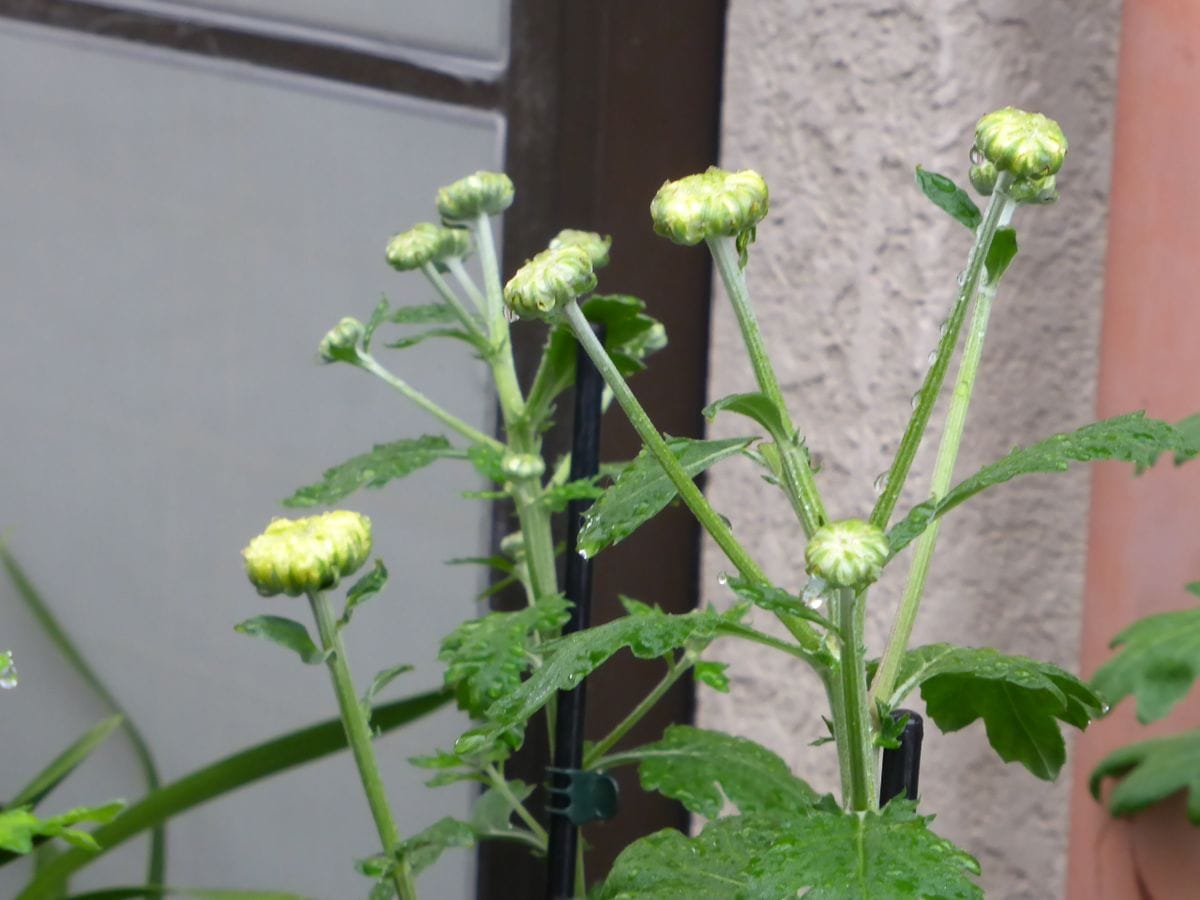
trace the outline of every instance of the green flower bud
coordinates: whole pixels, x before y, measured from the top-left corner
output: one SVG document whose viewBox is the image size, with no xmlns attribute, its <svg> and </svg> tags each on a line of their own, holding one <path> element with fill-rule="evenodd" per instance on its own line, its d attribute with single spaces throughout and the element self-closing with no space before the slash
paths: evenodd
<svg viewBox="0 0 1200 900">
<path fill-rule="evenodd" d="M 460 222 L 474 219 L 482 214 L 493 215 L 500 213 L 512 204 L 514 196 L 514 187 L 510 178 L 504 173 L 479 171 L 440 189 L 436 196 L 436 208 L 445 222 Z"/>
<path fill-rule="evenodd" d="M 884 532 L 877 527 L 859 519 L 849 519 L 822 526 L 811 537 L 805 551 L 806 569 L 810 575 L 818 576 L 834 587 L 860 589 L 876 580 L 889 556 L 890 548 Z"/>
<path fill-rule="evenodd" d="M 390 239 L 386 249 L 386 258 L 391 266 L 400 271 L 417 269 L 428 263 L 438 264 L 448 259 L 464 257 L 470 250 L 470 238 L 466 229 L 445 227 L 429 223 L 420 223 Z"/>
<path fill-rule="evenodd" d="M 762 177 L 752 170 L 730 172 L 711 166 L 706 172 L 664 183 L 652 201 L 650 208 L 656 233 L 684 245 L 694 245 L 706 239 L 721 236 L 739 236 L 752 230 L 765 216 L 768 210 L 768 189 Z"/>
<path fill-rule="evenodd" d="M 1019 203 L 1026 204 L 1030 203 L 1039 204 L 1051 203 L 1059 198 L 1055 189 L 1056 175 L 1047 175 L 1042 177 L 1013 179 L 1006 192 L 1009 197 Z M 972 184 L 981 195 L 990 196 L 993 191 L 997 178 L 997 170 L 991 162 L 985 160 L 970 167 L 969 176 Z"/>
<path fill-rule="evenodd" d="M 511 311 L 521 317 L 544 317 L 551 314 L 560 307 L 595 288 L 597 281 L 587 252 L 576 245 L 542 251 L 524 264 L 504 287 L 504 301 Z"/>
<path fill-rule="evenodd" d="M 501 470 L 506 478 L 512 480 L 526 480 L 540 478 L 545 472 L 545 463 L 541 456 L 536 454 L 522 453 L 506 453 L 501 462 Z"/>
<path fill-rule="evenodd" d="M 572 229 L 565 229 L 549 242 L 549 249 L 554 250 L 569 246 L 578 246 L 588 254 L 593 270 L 601 269 L 609 264 L 609 252 L 612 241 L 611 236 L 602 236 L 597 233 Z"/>
<path fill-rule="evenodd" d="M 969 172 L 969 179 L 972 185 L 978 193 L 984 196 L 990 196 L 993 192 L 997 177 L 995 166 L 980 155 L 981 162 L 971 165 Z"/>
<path fill-rule="evenodd" d="M 1010 171 L 1018 178 L 1039 178 L 1056 173 L 1062 165 L 1067 149 L 1067 141 L 1058 123 L 1041 114 L 1007 107 L 985 115 L 977 123 L 975 145 L 985 158 L 994 164 L 998 171 Z"/>
<path fill-rule="evenodd" d="M 514 562 L 520 562 L 524 559 L 525 553 L 525 546 L 523 533 L 519 531 L 508 534 L 500 541 L 499 547 L 501 554 Z"/>
<path fill-rule="evenodd" d="M 339 510 L 294 520 L 276 518 L 243 551 L 246 572 L 251 582 L 262 596 L 281 594 L 295 596 L 336 586 L 341 578 L 358 570 L 368 558 L 372 544 L 370 519 L 355 512 Z"/>
<path fill-rule="evenodd" d="M 340 361 L 354 363 L 359 361 L 361 353 L 360 347 L 365 334 L 365 325 L 353 317 L 346 317 L 327 333 L 320 343 L 318 352 L 321 359 L 326 362 Z"/>
</svg>

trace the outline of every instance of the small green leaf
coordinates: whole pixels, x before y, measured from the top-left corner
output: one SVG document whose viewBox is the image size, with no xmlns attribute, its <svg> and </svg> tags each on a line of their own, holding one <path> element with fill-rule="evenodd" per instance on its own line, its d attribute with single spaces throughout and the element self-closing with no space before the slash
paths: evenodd
<svg viewBox="0 0 1200 900">
<path fill-rule="evenodd" d="M 762 582 L 752 582 L 740 577 L 729 577 L 726 584 L 737 596 L 764 610 L 775 613 L 782 613 L 818 624 L 834 634 L 840 633 L 833 623 L 818 613 L 801 598 L 773 585 Z"/>
<path fill-rule="evenodd" d="M 482 353 L 487 349 L 487 343 L 477 336 L 458 328 L 433 328 L 387 342 L 385 346 L 390 349 L 406 349 L 417 345 L 431 338 L 452 338 L 469 344 Z"/>
<path fill-rule="evenodd" d="M 393 681 L 399 676 L 414 670 L 413 665 L 401 664 L 382 670 L 375 675 L 371 684 L 365 692 L 360 701 L 365 717 L 369 723 L 376 696 Z"/>
<path fill-rule="evenodd" d="M 684 725 L 672 725 L 667 728 L 661 740 L 617 755 L 621 763 L 636 759 L 642 787 L 681 802 L 690 812 L 712 819 L 719 816 L 727 800 L 735 805 L 741 813 L 802 811 L 814 803 L 818 796 L 807 783 L 793 775 L 785 762 L 770 750 L 750 740 Z"/>
<path fill-rule="evenodd" d="M 0 849 L 19 854 L 26 854 L 32 851 L 34 838 L 59 838 L 75 846 L 90 850 L 98 850 L 99 846 L 91 833 L 70 827 L 85 822 L 108 823 L 125 807 L 125 802 L 120 800 L 94 807 L 77 807 L 59 815 L 43 819 L 36 816 L 25 807 L 8 807 L 0 812 Z"/>
<path fill-rule="evenodd" d="M 1135 622 L 1119 633 L 1109 645 L 1114 648 L 1123 647 L 1116 655 L 1097 670 L 1091 685 L 1114 706 L 1131 693 L 1137 700 L 1137 719 L 1144 724 L 1163 718 L 1185 696 L 1200 673 L 1200 607 L 1149 616 Z"/>
<path fill-rule="evenodd" d="M 994 285 L 999 281 L 1018 251 L 1015 228 L 1007 227 L 1001 227 L 996 231 L 986 257 L 985 264 L 987 271 L 987 285 Z"/>
<path fill-rule="evenodd" d="M 501 554 L 497 554 L 486 557 L 458 557 L 446 561 L 445 565 L 479 565 L 493 568 L 505 574 L 512 574 L 514 570 L 512 561 Z"/>
<path fill-rule="evenodd" d="M 375 332 L 385 319 L 389 309 L 389 304 L 386 296 L 381 296 L 364 328 L 362 342 L 364 351 L 369 352 L 372 339 Z"/>
<path fill-rule="evenodd" d="M 916 182 L 922 193 L 937 206 L 973 232 L 982 223 L 982 214 L 966 192 L 957 186 L 950 178 L 917 166 L 915 172 Z"/>
<path fill-rule="evenodd" d="M 1186 443 L 1184 437 L 1169 423 L 1147 418 L 1142 412 L 1135 412 L 1094 423 L 1072 432 L 1061 433 L 1025 448 L 1019 448 L 952 488 L 942 499 L 917 505 L 887 533 L 892 552 L 896 553 L 920 535 L 933 521 L 987 488 L 1026 474 L 1066 471 L 1072 462 L 1116 460 L 1132 463 L 1140 469 L 1151 466 L 1162 453 L 1175 451 Z"/>
<path fill-rule="evenodd" d="M 418 438 L 377 445 L 369 452 L 355 457 L 324 472 L 321 481 L 299 489 L 282 503 L 287 507 L 307 507 L 333 504 L 362 488 L 378 488 L 428 465 L 440 458 L 462 454 L 453 449 L 445 437 L 428 435 Z"/>
<path fill-rule="evenodd" d="M 648 450 L 643 449 L 585 516 L 585 523 L 579 534 L 577 545 L 581 553 L 591 557 L 628 536 L 672 501 L 676 495 L 676 489 L 658 462 Z M 740 452 L 752 442 L 752 437 L 706 441 L 673 437 L 666 442 L 688 476 L 694 477 L 718 462 Z"/>
<path fill-rule="evenodd" d="M 474 847 L 476 842 L 476 835 L 470 824 L 450 817 L 444 817 L 402 843 L 398 851 L 407 857 L 414 875 L 419 874 L 437 861 L 445 850 L 452 848 L 461 848 L 468 849 Z"/>
<path fill-rule="evenodd" d="M 1196 413 L 1178 422 L 1175 426 L 1180 438 L 1180 446 L 1176 448 L 1174 462 L 1178 466 L 1200 454 L 1200 413 Z"/>
<path fill-rule="evenodd" d="M 348 591 L 345 605 L 342 614 L 337 623 L 339 628 L 343 628 L 348 625 L 356 608 L 362 603 L 376 596 L 386 584 L 388 579 L 388 571 L 381 560 L 376 559 L 375 564 L 371 571 L 360 577 Z"/>
<path fill-rule="evenodd" d="M 904 656 L 897 684 L 887 705 L 894 709 L 919 685 L 930 717 L 942 732 L 956 732 L 982 717 L 990 745 L 1005 762 L 1019 762 L 1038 778 L 1054 780 L 1065 761 L 1065 743 L 1058 724 L 1060 720 L 1081 730 L 1105 713 L 1102 699 L 1079 679 L 1057 666 L 1025 657 L 1005 655 L 988 648 L 964 648 L 941 643 L 912 649 Z"/>
<path fill-rule="evenodd" d="M 501 485 L 506 479 L 503 468 L 503 460 L 504 452 L 503 448 L 498 449 L 489 445 L 474 444 L 467 451 L 467 458 L 476 470 L 491 481 Z"/>
<path fill-rule="evenodd" d="M 699 661 L 693 668 L 693 673 L 695 680 L 721 693 L 729 693 L 730 683 L 726 671 L 729 664 L 713 661 Z"/>
<path fill-rule="evenodd" d="M 981 900 L 983 893 L 970 876 L 979 874 L 977 860 L 928 829 L 929 818 L 916 815 L 914 803 L 894 801 L 878 812 L 847 813 L 830 803 L 791 813 L 760 813 L 722 818 L 710 823 L 693 839 L 674 829 L 666 829 L 636 841 L 621 853 L 596 896 L 597 900 L 781 900 L 802 895 L 808 900 L 892 900 L 922 897 L 943 900 Z"/>
<path fill-rule="evenodd" d="M 100 722 L 73 743 L 51 762 L 32 780 L 7 801 L 7 806 L 33 809 L 106 739 L 123 721 L 123 716 L 115 715 Z"/>
<path fill-rule="evenodd" d="M 456 313 L 450 305 L 445 303 L 429 303 L 400 307 L 394 310 L 387 316 L 387 321 L 395 324 L 412 325 L 418 324 L 449 323 L 457 321 Z"/>
<path fill-rule="evenodd" d="M 761 393 L 746 393 L 727 396 L 708 405 L 701 412 L 710 421 L 714 419 L 718 412 L 725 411 L 733 412 L 748 417 L 763 426 L 769 434 L 778 439 L 785 435 L 784 414 L 775 403 Z"/>
<path fill-rule="evenodd" d="M 1131 815 L 1180 791 L 1188 790 L 1187 815 L 1192 825 L 1200 825 L 1200 730 L 1193 730 L 1174 735 L 1148 740 L 1123 747 L 1106 756 L 1091 774 L 1089 781 L 1090 792 L 1099 800 L 1103 778 L 1122 779 L 1108 799 L 1110 811 L 1117 816 Z"/>
<path fill-rule="evenodd" d="M 304 625 L 289 618 L 271 615 L 262 615 L 247 620 L 235 626 L 235 631 L 249 636 L 262 638 L 295 652 L 306 664 L 317 665 L 325 662 L 329 654 L 321 650 L 316 646 Z"/>
</svg>

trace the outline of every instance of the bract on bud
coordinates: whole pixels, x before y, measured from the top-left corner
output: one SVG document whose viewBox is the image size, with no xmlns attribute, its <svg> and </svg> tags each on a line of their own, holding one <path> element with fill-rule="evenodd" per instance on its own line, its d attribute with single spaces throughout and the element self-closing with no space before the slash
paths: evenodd
<svg viewBox="0 0 1200 900">
<path fill-rule="evenodd" d="M 567 246 L 543 251 L 524 264 L 504 287 L 504 302 L 512 312 L 521 317 L 544 317 L 551 314 L 560 307 L 595 288 L 597 281 L 587 252 L 578 246 Z"/>
<path fill-rule="evenodd" d="M 821 527 L 811 537 L 805 551 L 806 569 L 810 575 L 818 576 L 834 587 L 860 589 L 876 581 L 891 551 L 885 534 L 881 529 L 862 520 L 850 519 L 831 523 Z"/>
<path fill-rule="evenodd" d="M 544 474 L 545 468 L 544 460 L 540 455 L 527 453 L 506 453 L 501 462 L 501 470 L 506 478 L 512 480 L 526 480 L 539 478 Z"/>
<path fill-rule="evenodd" d="M 360 348 L 365 332 L 365 325 L 353 317 L 345 317 L 327 333 L 320 343 L 318 351 L 320 358 L 326 362 L 340 361 L 354 363 L 359 361 L 361 352 Z"/>
<path fill-rule="evenodd" d="M 452 258 L 461 258 L 470 252 L 470 238 L 466 229 L 446 227 L 429 223 L 419 223 L 408 230 L 391 237 L 386 249 L 386 257 L 389 264 L 399 271 L 413 270 L 430 263 L 437 264 Z"/>
<path fill-rule="evenodd" d="M 971 184 L 978 193 L 984 196 L 989 196 L 993 193 L 997 177 L 996 167 L 990 162 L 985 160 L 980 163 L 971 165 L 968 173 Z"/>
<path fill-rule="evenodd" d="M 706 172 L 664 183 L 652 201 L 650 208 L 656 232 L 679 244 L 693 245 L 707 239 L 722 236 L 738 236 L 750 231 L 764 218 L 768 210 L 768 189 L 762 177 L 752 170 L 730 172 L 711 166 Z"/>
<path fill-rule="evenodd" d="M 514 185 L 505 173 L 478 171 L 438 190 L 435 203 L 438 211 L 445 222 L 461 222 L 473 219 L 482 214 L 495 215 L 508 208 L 514 200 Z"/>
<path fill-rule="evenodd" d="M 1058 123 L 1039 113 L 1026 112 L 1010 106 L 983 116 L 976 125 L 976 148 L 1000 171 L 1009 171 L 1018 179 L 1030 178 L 1035 179 L 1054 174 L 1060 169 L 1067 151 L 1067 141 Z"/>
<path fill-rule="evenodd" d="M 284 595 L 295 596 L 336 586 L 341 578 L 359 569 L 368 558 L 372 544 L 370 519 L 355 512 L 339 510 L 294 520 L 276 518 L 243 551 L 246 574 L 262 596 Z"/>
<path fill-rule="evenodd" d="M 569 246 L 578 246 L 588 254 L 593 270 L 599 269 L 609 264 L 609 252 L 612 241 L 611 236 L 602 236 L 598 233 L 571 229 L 564 229 L 548 244 L 549 249 L 554 250 Z"/>
<path fill-rule="evenodd" d="M 1006 191 L 1007 196 L 1020 204 L 1044 204 L 1053 202 L 1059 198 L 1055 187 L 1056 175 L 1047 175 L 1042 177 L 1032 178 L 1016 178 L 1011 181 Z M 972 184 L 981 195 L 990 196 L 994 189 L 998 174 L 994 165 L 986 160 L 970 167 L 969 176 Z"/>
</svg>

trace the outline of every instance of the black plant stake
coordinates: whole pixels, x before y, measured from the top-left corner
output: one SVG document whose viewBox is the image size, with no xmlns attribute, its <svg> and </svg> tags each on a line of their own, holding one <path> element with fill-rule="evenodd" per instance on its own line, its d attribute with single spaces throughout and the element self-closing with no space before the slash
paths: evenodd
<svg viewBox="0 0 1200 900">
<path fill-rule="evenodd" d="M 921 749 L 923 734 L 923 721 L 920 715 L 910 710 L 898 709 L 891 712 L 894 719 L 908 716 L 899 738 L 899 747 L 883 750 L 880 783 L 880 806 L 884 805 L 896 796 L 904 795 L 909 800 L 917 800 Z"/>
</svg>

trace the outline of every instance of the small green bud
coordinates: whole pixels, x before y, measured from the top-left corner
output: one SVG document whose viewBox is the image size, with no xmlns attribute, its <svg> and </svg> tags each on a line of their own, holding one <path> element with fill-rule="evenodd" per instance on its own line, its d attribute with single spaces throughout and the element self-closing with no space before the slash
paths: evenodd
<svg viewBox="0 0 1200 900">
<path fill-rule="evenodd" d="M 1039 113 L 1032 113 L 1009 107 L 984 115 L 977 124 L 975 145 L 985 158 L 994 164 L 998 171 L 1010 171 L 1017 179 L 1042 177 L 1055 174 L 1061 168 L 1067 149 L 1067 141 L 1058 123 Z"/>
<path fill-rule="evenodd" d="M 601 269 L 609 264 L 609 252 L 612 241 L 611 236 L 602 236 L 597 233 L 572 229 L 565 229 L 549 242 L 548 249 L 555 250 L 570 246 L 578 246 L 588 254 L 593 270 Z"/>
<path fill-rule="evenodd" d="M 523 318 L 535 318 L 550 315 L 560 307 L 595 288 L 597 281 L 587 252 L 578 246 L 567 246 L 543 251 L 525 263 L 504 287 L 504 302 L 512 312 Z"/>
<path fill-rule="evenodd" d="M 540 478 L 545 472 L 545 463 L 541 456 L 536 454 L 522 453 L 506 453 L 501 462 L 501 470 L 506 478 L 512 480 L 526 480 Z"/>
<path fill-rule="evenodd" d="M 860 589 L 876 581 L 890 553 L 888 541 L 883 531 L 877 527 L 859 519 L 850 519 L 828 524 L 818 529 L 810 539 L 805 551 L 806 569 L 810 575 L 818 576 L 834 587 Z"/>
<path fill-rule="evenodd" d="M 1042 177 L 1013 179 L 1006 192 L 1011 199 L 1022 204 L 1044 204 L 1053 202 L 1059 198 L 1055 187 L 1056 175 L 1047 175 Z M 994 190 L 997 179 L 997 170 L 991 162 L 985 160 L 970 167 L 969 176 L 972 184 L 979 193 L 989 197 Z"/>
<path fill-rule="evenodd" d="M 500 541 L 499 547 L 501 554 L 514 562 L 520 563 L 524 558 L 525 554 L 525 546 L 523 533 L 519 531 L 508 534 Z"/>
<path fill-rule="evenodd" d="M 327 333 L 320 343 L 318 352 L 321 359 L 326 362 L 340 361 L 354 363 L 358 362 L 361 357 L 361 343 L 365 334 L 365 325 L 353 317 L 346 317 Z"/>
<path fill-rule="evenodd" d="M 399 271 L 418 269 L 428 263 L 438 264 L 448 259 L 464 257 L 470 250 L 470 238 L 466 229 L 445 227 L 429 223 L 419 223 L 408 230 L 392 237 L 386 247 L 386 258 L 390 265 Z"/>
<path fill-rule="evenodd" d="M 984 196 L 990 196 L 993 192 L 997 177 L 995 166 L 980 155 L 981 162 L 971 165 L 969 172 L 969 179 L 972 185 L 978 193 Z"/>
<path fill-rule="evenodd" d="M 508 208 L 514 200 L 514 187 L 510 178 L 504 173 L 479 171 L 438 190 L 436 197 L 436 208 L 445 222 L 461 222 L 474 219 L 482 214 L 495 215 Z"/>
<path fill-rule="evenodd" d="M 664 183 L 652 201 L 650 208 L 656 233 L 682 245 L 694 245 L 706 239 L 722 236 L 740 236 L 751 231 L 765 216 L 768 210 L 768 188 L 762 177 L 752 170 L 730 172 L 711 166 L 706 172 Z"/>
<path fill-rule="evenodd" d="M 295 596 L 336 586 L 341 578 L 359 569 L 368 558 L 372 544 L 370 519 L 355 512 L 339 510 L 294 520 L 276 518 L 243 551 L 246 572 L 251 582 L 262 596 L 281 594 Z"/>
</svg>

